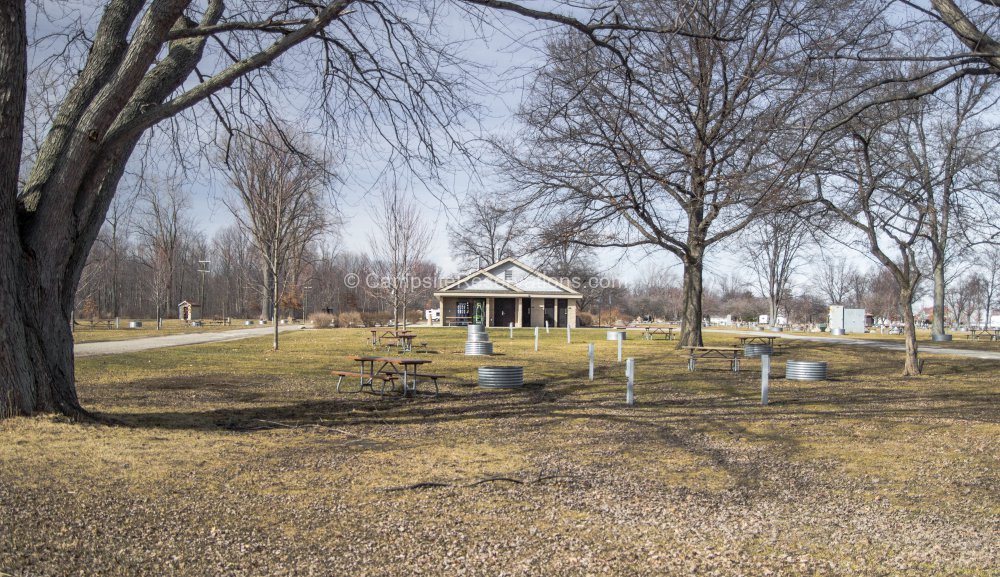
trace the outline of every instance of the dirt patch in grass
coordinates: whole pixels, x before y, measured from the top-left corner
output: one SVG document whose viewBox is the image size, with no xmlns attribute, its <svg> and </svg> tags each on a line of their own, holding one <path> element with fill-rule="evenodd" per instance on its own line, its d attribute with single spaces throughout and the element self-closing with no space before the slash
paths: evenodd
<svg viewBox="0 0 1000 577">
<path fill-rule="evenodd" d="M 0 422 L 0 572 L 15 575 L 453 575 L 709 574 L 786 575 L 995 575 L 1000 511 L 1000 386 L 997 363 L 945 357 L 928 358 L 924 377 L 901 379 L 901 353 L 803 342 L 785 344 L 772 367 L 777 376 L 788 357 L 829 361 L 831 380 L 812 384 L 773 380 L 770 407 L 760 407 L 758 361 L 747 361 L 737 375 L 719 361 L 688 373 L 683 354 L 667 341 L 626 341 L 624 353 L 637 361 L 636 407 L 624 406 L 624 369 L 602 331 L 574 331 L 574 344 L 566 345 L 564 331 L 543 336 L 541 353 L 534 353 L 531 330 L 492 335 L 500 357 L 487 361 L 449 353 L 461 349 L 465 330 L 420 330 L 434 371 L 449 375 L 438 399 L 383 399 L 369 393 L 335 393 L 331 369 L 354 369 L 350 356 L 369 352 L 363 330 L 302 331 L 282 338 L 283 351 L 272 352 L 264 339 L 80 360 L 80 392 L 86 407 L 124 424 L 116 427 L 75 424 L 56 417 L 19 418 Z M 517 391 L 484 391 L 474 386 L 478 364 L 524 364 L 527 380 L 541 384 Z M 587 381 L 586 340 L 597 343 L 597 379 Z M 709 334 L 710 342 L 730 342 L 732 336 Z"/>
</svg>

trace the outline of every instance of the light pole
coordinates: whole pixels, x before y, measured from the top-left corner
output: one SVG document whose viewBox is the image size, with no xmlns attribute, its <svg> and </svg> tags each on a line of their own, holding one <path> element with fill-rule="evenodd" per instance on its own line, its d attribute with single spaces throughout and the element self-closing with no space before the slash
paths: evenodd
<svg viewBox="0 0 1000 577">
<path fill-rule="evenodd" d="M 198 263 L 202 266 L 198 270 L 201 274 L 201 280 L 199 302 L 200 307 L 201 305 L 202 318 L 205 318 L 205 313 L 206 309 L 205 304 L 205 275 L 209 272 L 208 267 L 211 261 L 205 260 L 199 260 Z"/>
</svg>

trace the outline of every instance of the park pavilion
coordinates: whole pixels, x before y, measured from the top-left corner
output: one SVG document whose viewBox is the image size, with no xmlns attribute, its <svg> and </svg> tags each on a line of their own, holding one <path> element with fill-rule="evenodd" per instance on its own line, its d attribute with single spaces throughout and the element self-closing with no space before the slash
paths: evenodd
<svg viewBox="0 0 1000 577">
<path fill-rule="evenodd" d="M 516 327 L 547 326 L 576 328 L 576 309 L 583 296 L 563 283 L 539 272 L 512 257 L 507 258 L 476 271 L 446 286 L 433 294 L 438 299 L 441 311 L 441 322 L 445 325 L 465 325 L 475 322 L 481 322 L 487 326 L 506 327 L 512 323 Z"/>
</svg>

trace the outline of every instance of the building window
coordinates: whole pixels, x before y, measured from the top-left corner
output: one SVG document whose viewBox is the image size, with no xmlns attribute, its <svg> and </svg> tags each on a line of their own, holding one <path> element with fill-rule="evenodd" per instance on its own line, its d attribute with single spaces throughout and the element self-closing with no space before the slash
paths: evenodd
<svg viewBox="0 0 1000 577">
<path fill-rule="evenodd" d="M 512 269 L 506 269 L 504 274 L 505 280 L 510 283 L 513 279 L 513 273 Z"/>
</svg>

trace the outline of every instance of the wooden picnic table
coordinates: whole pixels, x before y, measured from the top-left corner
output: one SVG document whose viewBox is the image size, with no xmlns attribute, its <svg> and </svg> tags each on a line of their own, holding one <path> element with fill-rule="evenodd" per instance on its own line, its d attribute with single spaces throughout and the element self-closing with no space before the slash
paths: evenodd
<svg viewBox="0 0 1000 577">
<path fill-rule="evenodd" d="M 969 329 L 969 335 L 966 336 L 970 340 L 978 340 L 983 339 L 995 341 L 1000 341 L 1000 327 L 995 329 Z"/>
<path fill-rule="evenodd" d="M 779 337 L 763 335 L 756 335 L 754 336 L 743 336 L 737 337 L 740 346 L 744 346 L 757 343 L 761 344 L 765 344 L 772 347 L 774 346 L 774 341 Z"/>
<path fill-rule="evenodd" d="M 401 333 L 396 336 L 382 336 L 380 339 L 380 343 L 382 342 L 386 343 L 387 347 L 392 346 L 398 346 L 401 351 L 406 352 L 412 351 L 412 343 L 417 334 L 413 333 Z"/>
<path fill-rule="evenodd" d="M 644 338 L 647 340 L 651 340 L 658 334 L 664 335 L 665 340 L 673 340 L 673 335 L 674 327 L 645 327 Z"/>
<path fill-rule="evenodd" d="M 402 375 L 402 394 L 404 398 L 409 393 L 416 394 L 418 381 L 421 376 L 432 378 L 430 375 L 420 375 L 418 369 L 420 365 L 429 364 L 433 361 L 426 359 L 417 359 L 398 357 L 370 356 L 357 356 L 352 359 L 360 363 L 359 382 L 359 392 L 367 386 L 374 392 L 374 380 L 380 376 L 393 378 L 380 378 L 382 384 L 380 395 L 384 396 L 386 384 L 393 382 L 396 376 Z M 435 375 L 433 379 L 435 384 L 435 394 L 437 393 L 436 380 L 439 376 Z M 338 381 L 338 393 L 340 384 Z"/>
<path fill-rule="evenodd" d="M 688 350 L 688 371 L 694 371 L 696 363 L 696 359 L 702 358 L 720 358 L 730 361 L 732 372 L 739 372 L 740 365 L 739 356 L 743 349 L 739 347 L 721 346 L 685 346 L 683 348 Z"/>
<path fill-rule="evenodd" d="M 370 331 L 372 335 L 370 342 L 373 348 L 381 344 L 382 339 L 394 338 L 406 335 L 416 335 L 412 331 L 406 330 L 385 330 L 381 328 L 372 328 Z"/>
</svg>

